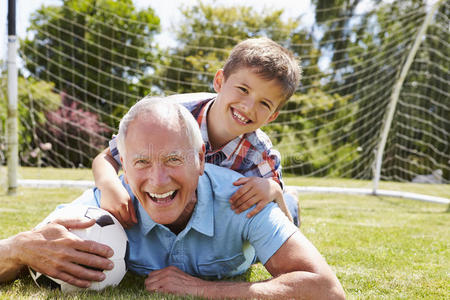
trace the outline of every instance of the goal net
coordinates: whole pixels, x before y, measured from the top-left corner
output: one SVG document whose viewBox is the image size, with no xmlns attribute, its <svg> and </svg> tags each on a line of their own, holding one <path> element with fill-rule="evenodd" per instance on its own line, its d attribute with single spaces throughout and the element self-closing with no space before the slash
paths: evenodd
<svg viewBox="0 0 450 300">
<path fill-rule="evenodd" d="M 303 78 L 300 86 L 274 122 L 263 128 L 281 154 L 284 177 L 301 176 L 307 184 L 316 186 L 327 185 L 371 188 L 378 152 L 383 151 L 380 173 L 381 187 L 389 188 L 389 182 L 405 182 L 405 191 L 415 191 L 433 195 L 438 190 L 446 190 L 446 197 L 450 198 L 449 184 L 450 174 L 449 25 L 450 1 L 402 1 L 314 1 L 294 18 L 285 18 L 282 10 L 241 6 L 223 6 L 201 2 L 193 6 L 181 6 L 181 16 L 168 28 L 161 28 L 159 17 L 150 7 L 137 7 L 131 0 L 117 1 L 67 0 L 58 5 L 43 6 L 31 16 L 27 37 L 21 41 L 19 49 L 20 72 L 19 81 L 19 156 L 21 166 L 72 168 L 89 168 L 95 155 L 106 147 L 112 134 L 116 132 L 121 117 L 130 106 L 145 95 L 165 95 L 196 92 L 213 92 L 212 83 L 215 72 L 222 67 L 232 47 L 241 40 L 264 35 L 293 51 L 301 60 Z M 5 134 L 6 101 L 2 101 L 0 108 L 0 159 L 5 165 L 6 141 Z M 390 108 L 394 113 L 389 126 L 385 149 L 379 149 Z M 394 90 L 403 70 L 407 71 L 396 104 L 392 107 Z M 6 73 L 3 69 L 1 80 L 1 98 L 6 99 Z M 411 64 L 405 69 L 405 64 L 416 41 L 418 47 Z M 430 21 L 426 24 L 426 18 L 434 7 Z M 419 30 L 425 25 L 425 33 L 419 37 Z"/>
</svg>

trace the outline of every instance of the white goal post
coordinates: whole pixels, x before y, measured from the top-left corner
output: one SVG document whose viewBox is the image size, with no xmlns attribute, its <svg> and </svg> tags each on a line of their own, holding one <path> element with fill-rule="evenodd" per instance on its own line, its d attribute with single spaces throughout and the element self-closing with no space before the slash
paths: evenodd
<svg viewBox="0 0 450 300">
<path fill-rule="evenodd" d="M 321 192 L 365 194 L 401 197 L 438 203 L 450 203 L 450 154 L 449 29 L 450 0 L 427 1 L 426 5 L 413 0 L 397 1 L 354 0 L 339 7 L 320 7 L 323 1 L 313 0 L 307 10 L 298 11 L 296 18 L 284 18 L 281 11 L 243 6 L 237 8 L 206 3 L 192 7 L 186 6 L 173 28 L 160 28 L 156 12 L 147 8 L 137 7 L 130 1 L 117 1 L 117 6 L 108 6 L 107 1 L 73 0 L 71 5 L 44 6 L 33 14 L 27 37 L 21 40 L 18 49 L 20 72 L 18 79 L 18 160 L 21 166 L 71 168 L 88 168 L 96 154 L 107 146 L 111 135 L 115 133 L 121 117 L 128 108 L 145 95 L 165 96 L 182 93 L 213 92 L 212 83 L 216 71 L 221 68 L 232 47 L 245 38 L 267 36 L 289 49 L 299 58 L 303 71 L 302 82 L 274 122 L 262 128 L 282 155 L 283 177 L 295 176 L 304 179 L 295 189 L 300 193 Z M 7 109 L 1 102 L 0 107 L 0 166 L 15 163 L 6 158 L 6 151 L 14 151 L 12 142 L 8 142 Z M 91 186 L 93 182 L 49 181 L 21 178 L 13 168 L 9 168 L 8 178 L 18 178 L 19 186 Z M 6 68 L 3 62 L 0 96 L 5 99 L 11 86 L 5 75 Z M 162 42 L 170 29 L 175 40 L 174 44 Z M 390 182 L 402 183 L 402 190 L 390 190 Z M 316 180 L 330 184 L 317 185 Z"/>
</svg>

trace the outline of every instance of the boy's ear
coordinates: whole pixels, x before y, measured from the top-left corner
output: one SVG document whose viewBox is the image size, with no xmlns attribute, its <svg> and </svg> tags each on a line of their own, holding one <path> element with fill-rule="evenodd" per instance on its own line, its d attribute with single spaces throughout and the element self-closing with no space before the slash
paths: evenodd
<svg viewBox="0 0 450 300">
<path fill-rule="evenodd" d="M 214 89 L 216 93 L 219 93 L 223 84 L 224 80 L 224 76 L 223 69 L 220 69 L 216 72 L 213 83 Z"/>
<path fill-rule="evenodd" d="M 265 124 L 267 124 L 273 121 L 278 117 L 279 113 L 279 111 L 277 111 L 273 113 L 266 122 Z"/>
</svg>

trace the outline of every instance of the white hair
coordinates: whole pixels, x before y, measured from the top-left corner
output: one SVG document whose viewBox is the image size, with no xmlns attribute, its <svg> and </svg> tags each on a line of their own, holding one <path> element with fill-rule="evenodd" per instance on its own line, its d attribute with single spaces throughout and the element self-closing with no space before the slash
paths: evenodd
<svg viewBox="0 0 450 300">
<path fill-rule="evenodd" d="M 202 137 L 200 129 L 197 122 L 190 112 L 183 106 L 169 101 L 164 98 L 158 97 L 149 97 L 147 96 L 142 99 L 132 106 L 119 123 L 119 130 L 117 138 L 117 147 L 121 156 L 125 155 L 126 150 L 125 141 L 129 125 L 131 122 L 139 117 L 151 117 L 158 120 L 169 127 L 173 125 L 169 120 L 178 119 L 178 123 L 185 131 L 185 133 L 189 140 L 190 145 L 196 152 L 200 152 L 204 143 Z M 194 157 L 198 160 L 198 155 Z"/>
</svg>

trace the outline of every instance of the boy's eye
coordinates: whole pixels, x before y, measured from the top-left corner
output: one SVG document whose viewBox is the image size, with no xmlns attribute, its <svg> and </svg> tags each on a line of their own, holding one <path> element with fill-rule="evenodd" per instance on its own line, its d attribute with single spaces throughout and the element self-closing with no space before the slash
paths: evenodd
<svg viewBox="0 0 450 300">
<path fill-rule="evenodd" d="M 261 104 L 270 110 L 271 108 L 271 106 L 268 102 L 262 101 Z"/>
<path fill-rule="evenodd" d="M 248 90 L 244 87 L 238 87 L 242 92 L 247 93 L 248 93 Z"/>
</svg>

